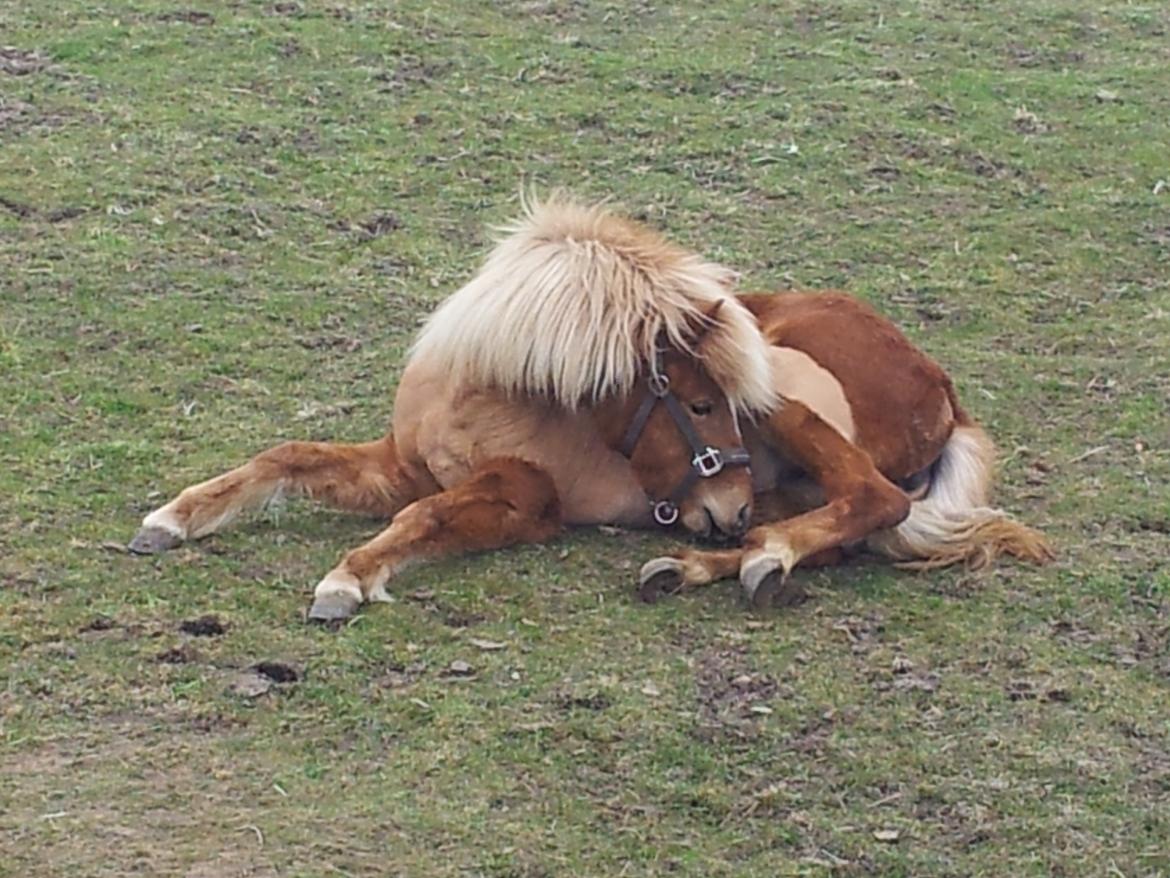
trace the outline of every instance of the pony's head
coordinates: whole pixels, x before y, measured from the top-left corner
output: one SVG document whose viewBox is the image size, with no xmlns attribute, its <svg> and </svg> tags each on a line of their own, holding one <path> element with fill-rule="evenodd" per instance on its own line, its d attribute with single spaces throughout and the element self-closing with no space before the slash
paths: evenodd
<svg viewBox="0 0 1170 878">
<path fill-rule="evenodd" d="M 681 349 L 667 344 L 657 348 L 653 360 L 646 364 L 645 374 L 630 392 L 621 394 L 594 408 L 594 415 L 608 444 L 628 458 L 638 481 L 649 498 L 654 521 L 663 526 L 681 525 L 694 535 L 721 539 L 741 537 L 750 522 L 753 492 L 748 459 L 735 406 L 703 365 L 704 341 L 711 327 L 717 324 L 721 301 L 717 301 L 702 317 L 702 323 Z"/>
</svg>

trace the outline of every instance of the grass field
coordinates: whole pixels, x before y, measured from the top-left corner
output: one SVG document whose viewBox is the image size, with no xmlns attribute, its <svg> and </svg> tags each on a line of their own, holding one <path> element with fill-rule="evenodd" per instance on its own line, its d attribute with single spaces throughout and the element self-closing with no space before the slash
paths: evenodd
<svg viewBox="0 0 1170 878">
<path fill-rule="evenodd" d="M 1170 11 L 1165 4 L 1071 0 L 751 3 L 421 2 L 0 2 L 0 876 L 561 876 L 674 875 L 1170 876 Z M 634 571 L 670 544 L 659 536 L 578 532 L 552 543 L 412 571 L 397 604 L 374 607 L 338 634 L 301 623 L 312 584 L 375 525 L 296 504 L 155 560 L 121 552 L 145 510 L 283 438 L 364 439 L 383 430 L 406 347 L 422 316 L 472 272 L 489 238 L 484 227 L 514 215 L 522 184 L 609 196 L 687 245 L 743 270 L 747 288 L 844 286 L 878 305 L 944 364 L 1002 449 L 1000 502 L 1051 535 L 1061 557 L 1055 566 L 909 574 L 871 563 L 804 575 L 813 600 L 764 618 L 746 612 L 734 583 L 649 608 L 634 600 Z M 291 665 L 300 678 L 250 696 L 239 673 L 262 660 Z M 211 637 L 182 633 L 180 623 L 213 613 L 227 630 Z"/>
</svg>

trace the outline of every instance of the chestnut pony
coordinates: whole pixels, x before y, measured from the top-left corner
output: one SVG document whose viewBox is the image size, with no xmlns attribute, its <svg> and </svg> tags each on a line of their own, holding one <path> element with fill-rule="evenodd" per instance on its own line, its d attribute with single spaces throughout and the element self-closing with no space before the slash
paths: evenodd
<svg viewBox="0 0 1170 878">
<path fill-rule="evenodd" d="M 419 334 L 398 386 L 391 433 L 361 445 L 286 441 L 225 474 L 189 488 L 145 518 L 129 549 L 154 553 L 213 533 L 235 517 L 283 495 L 305 495 L 338 508 L 389 519 L 386 529 L 348 554 L 317 584 L 308 618 L 325 623 L 345 620 L 364 602 L 388 598 L 387 587 L 412 563 L 449 554 L 550 539 L 566 524 L 680 528 L 742 547 L 687 551 L 648 562 L 640 572 L 643 598 L 737 575 L 755 605 L 790 602 L 799 592 L 786 577 L 797 563 L 828 563 L 860 543 L 895 559 L 929 565 L 986 561 L 1003 552 L 1041 562 L 1049 553 L 1042 537 L 987 504 L 993 452 L 984 433 L 959 406 L 947 375 L 888 323 L 859 301 L 837 294 L 734 295 L 732 272 L 670 243 L 653 230 L 559 195 L 530 208 L 506 232 L 474 277 L 437 309 Z"/>
</svg>

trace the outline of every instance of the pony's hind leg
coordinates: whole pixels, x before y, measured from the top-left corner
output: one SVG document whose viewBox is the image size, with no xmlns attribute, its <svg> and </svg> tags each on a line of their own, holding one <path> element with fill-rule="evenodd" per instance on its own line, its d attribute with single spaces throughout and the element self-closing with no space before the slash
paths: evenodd
<svg viewBox="0 0 1170 878">
<path fill-rule="evenodd" d="M 185 489 L 174 499 L 147 515 L 128 549 L 139 554 L 156 553 L 215 532 L 243 512 L 261 507 L 280 495 L 307 495 L 340 509 L 389 518 L 421 494 L 438 488 L 434 485 L 420 485 L 400 468 L 392 435 L 373 442 L 353 444 L 289 441 L 260 453 L 244 465 L 212 479 Z"/>
<path fill-rule="evenodd" d="M 388 528 L 364 545 L 352 551 L 317 585 L 308 618 L 319 623 L 337 623 L 352 615 L 363 601 L 388 600 L 386 587 L 391 579 L 412 563 L 462 552 L 494 549 L 518 543 L 546 541 L 561 530 L 561 512 L 557 493 L 550 475 L 532 464 L 514 458 L 499 458 L 479 464 L 467 480 L 446 491 L 416 501 L 397 514 Z"/>
</svg>

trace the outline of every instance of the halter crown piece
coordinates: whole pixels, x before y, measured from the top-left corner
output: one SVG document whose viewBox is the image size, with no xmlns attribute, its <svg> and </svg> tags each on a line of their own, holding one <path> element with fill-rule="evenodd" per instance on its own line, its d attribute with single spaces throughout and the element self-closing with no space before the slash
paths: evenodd
<svg viewBox="0 0 1170 878">
<path fill-rule="evenodd" d="M 726 466 L 749 466 L 750 456 L 745 447 L 717 448 L 703 442 L 686 410 L 671 390 L 669 378 L 662 372 L 661 353 L 659 349 L 647 380 L 647 392 L 633 418 L 619 449 L 626 458 L 630 457 L 656 405 L 661 402 L 665 405 L 676 426 L 692 450 L 691 468 L 667 498 L 650 501 L 654 520 L 660 525 L 666 527 L 674 524 L 679 518 L 679 504 L 700 478 L 709 478 L 719 474 Z"/>
</svg>

